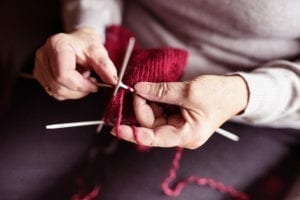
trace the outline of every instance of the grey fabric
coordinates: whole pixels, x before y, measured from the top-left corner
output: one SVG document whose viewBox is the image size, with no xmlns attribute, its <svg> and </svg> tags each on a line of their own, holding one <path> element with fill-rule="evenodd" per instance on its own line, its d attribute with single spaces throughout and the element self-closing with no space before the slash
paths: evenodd
<svg viewBox="0 0 300 200">
<path fill-rule="evenodd" d="M 1 1 L 0 9 L 2 29 L 0 33 L 1 43 L 0 47 L 1 93 L 9 94 L 9 88 L 14 88 L 10 105 L 5 104 L 1 95 L 1 107 L 6 109 L 5 114 L 1 115 L 0 122 L 1 127 L 0 136 L 0 200 L 68 199 L 73 191 L 74 177 L 84 171 L 88 174 L 92 183 L 97 181 L 101 186 L 101 200 L 113 200 L 128 199 L 132 200 L 149 199 L 153 200 L 168 199 L 161 193 L 160 183 L 167 174 L 175 149 L 154 149 L 147 153 L 136 152 L 134 146 L 121 141 L 116 150 L 110 154 L 98 148 L 115 139 L 105 131 L 99 135 L 95 135 L 95 127 L 76 128 L 51 131 L 45 130 L 44 125 L 48 123 L 97 119 L 101 116 L 103 104 L 100 93 L 77 101 L 58 102 L 50 98 L 37 83 L 31 80 L 18 80 L 14 87 L 12 83 L 19 69 L 33 66 L 32 60 L 36 48 L 43 43 L 46 38 L 60 28 L 58 1 L 11 1 Z M 255 128 L 236 124 L 226 124 L 225 128 L 236 133 L 241 136 L 241 142 L 235 143 L 217 135 L 213 136 L 211 140 L 202 147 L 194 151 L 185 151 L 178 177 L 180 178 L 193 174 L 199 176 L 211 177 L 226 184 L 234 186 L 239 189 L 249 191 L 254 199 L 281 199 L 280 195 L 273 198 L 260 194 L 257 185 L 265 176 L 280 166 L 281 171 L 286 171 L 291 178 L 299 165 L 299 157 L 293 147 L 297 142 L 296 131 Z M 225 195 L 205 187 L 190 186 L 184 190 L 178 199 L 220 200 L 229 198 Z M 96 148 L 97 155 L 95 161 L 84 168 L 90 147 Z M 280 194 L 283 194 L 288 187 L 284 186 Z M 289 158 L 294 162 L 285 162 Z"/>
<path fill-rule="evenodd" d="M 129 199 L 133 200 L 148 199 L 168 199 L 162 193 L 160 187 L 161 182 L 168 172 L 174 153 L 174 149 L 153 149 L 149 152 L 141 153 L 136 151 L 135 146 L 121 141 L 115 151 L 109 154 L 102 149 L 106 140 L 110 142 L 115 140 L 106 129 L 99 135 L 95 135 L 95 127 L 75 128 L 56 130 L 46 130 L 44 125 L 49 123 L 99 119 L 101 115 L 103 103 L 99 95 L 93 95 L 81 100 L 60 102 L 51 99 L 36 82 L 29 80 L 20 80 L 17 85 L 11 108 L 7 114 L 1 118 L 0 163 L 0 192 L 2 200 L 63 199 L 71 195 L 75 176 L 86 170 L 89 175 L 91 183 L 98 182 L 101 187 L 101 200 L 112 200 Z M 203 147 L 193 151 L 188 150 L 184 151 L 181 167 L 178 173 L 178 179 L 191 175 L 211 178 L 250 193 L 253 199 L 280 199 L 290 185 L 285 185 L 273 193 L 270 198 L 258 190 L 263 184 L 257 184 L 280 166 L 282 171 L 286 171 L 285 177 L 292 177 L 299 165 L 299 158 L 293 148 L 299 141 L 296 136 L 297 131 L 256 128 L 230 123 L 223 127 L 241 136 L 241 141 L 237 143 L 231 141 L 218 135 L 214 135 Z M 178 199 L 205 199 L 218 200 L 229 199 L 228 196 L 207 187 L 190 186 L 183 190 L 182 194 Z M 79 170 L 86 159 L 91 148 L 97 152 L 95 161 L 83 170 Z"/>
<path fill-rule="evenodd" d="M 229 130 L 239 134 L 242 140 L 238 143 L 235 143 L 217 135 L 213 136 L 207 144 L 194 151 L 185 150 L 183 157 L 177 180 L 192 175 L 203 177 L 209 177 L 235 187 L 240 190 L 250 192 L 251 199 L 281 199 L 284 192 L 287 188 L 279 188 L 271 194 L 264 193 L 259 191 L 259 186 L 266 186 L 258 183 L 275 168 L 281 165 L 290 152 L 289 145 L 292 139 L 291 135 L 285 135 L 289 131 L 284 131 L 269 129 L 259 129 L 237 124 L 227 124 L 226 126 Z M 128 152 L 128 147 L 122 148 L 112 158 L 108 165 L 109 170 L 103 183 L 101 199 L 108 200 L 131 199 L 152 199 L 161 200 L 169 198 L 161 194 L 160 184 L 167 174 L 173 157 L 174 149 L 154 149 L 147 153 L 137 153 L 133 147 Z M 193 199 L 208 200 L 230 199 L 228 196 L 207 187 L 190 186 L 183 190 L 181 196 L 177 198 L 186 200 Z M 285 164 L 292 172 L 295 166 L 288 166 L 292 163 L 286 162 Z M 299 167 L 299 159 L 293 164 Z"/>
<path fill-rule="evenodd" d="M 6 200 L 19 200 L 45 199 L 40 196 L 52 194 L 57 198 L 50 199 L 62 199 L 61 195 L 65 195 L 66 188 L 70 188 L 71 184 L 74 180 L 72 174 L 81 161 L 85 158 L 88 148 L 92 143 L 96 127 L 90 127 L 73 129 L 57 130 L 46 130 L 45 125 L 50 123 L 97 119 L 101 118 L 101 104 L 95 96 L 89 97 L 80 101 L 75 101 L 57 102 L 47 95 L 36 82 L 29 80 L 18 82 L 17 84 L 13 101 L 10 108 L 0 120 L 1 127 L 0 136 L 0 191 L 1 199 Z M 65 181 L 70 181 L 67 185 Z"/>
</svg>

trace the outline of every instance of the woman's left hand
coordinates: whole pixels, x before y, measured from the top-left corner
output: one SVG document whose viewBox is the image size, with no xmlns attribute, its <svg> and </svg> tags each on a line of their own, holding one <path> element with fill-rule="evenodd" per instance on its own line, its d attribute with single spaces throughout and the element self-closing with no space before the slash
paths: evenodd
<svg viewBox="0 0 300 200">
<path fill-rule="evenodd" d="M 146 146 L 159 147 L 181 147 L 190 149 L 194 149 L 199 147 L 207 141 L 210 136 L 214 133 L 216 129 L 233 116 L 241 112 L 246 108 L 248 101 L 248 91 L 246 83 L 239 75 L 227 76 L 203 75 L 193 80 L 184 82 L 154 83 L 141 82 L 136 84 L 135 88 L 137 95 L 135 95 L 133 104 L 136 117 L 141 126 L 136 128 L 137 134 L 135 138 L 133 127 L 125 125 L 121 125 L 119 129 L 119 137 L 125 140 L 136 143 L 138 138 L 138 143 Z M 181 109 L 179 113 L 168 115 L 160 105 L 154 102 L 176 105 Z M 111 133 L 115 135 L 115 128 Z"/>
</svg>

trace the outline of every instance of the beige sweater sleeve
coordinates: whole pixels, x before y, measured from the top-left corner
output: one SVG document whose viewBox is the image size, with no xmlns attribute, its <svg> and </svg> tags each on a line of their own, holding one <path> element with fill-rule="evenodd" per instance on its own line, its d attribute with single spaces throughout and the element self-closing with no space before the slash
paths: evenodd
<svg viewBox="0 0 300 200">
<path fill-rule="evenodd" d="M 283 60 L 276 60 L 278 61 L 273 61 L 251 72 L 247 73 L 241 72 L 237 74 L 241 75 L 245 79 L 248 85 L 250 94 L 249 99 L 249 103 L 245 111 L 242 115 L 236 117 L 234 120 L 257 125 L 276 127 L 300 128 L 300 65 L 296 62 L 291 62 Z"/>
<path fill-rule="evenodd" d="M 98 31 L 100 35 L 104 35 L 105 27 L 110 24 L 117 24 L 121 23 L 122 7 L 122 0 L 62 0 L 62 14 L 64 22 L 65 30 L 68 32 L 80 27 L 85 26 L 91 27 Z"/>
</svg>

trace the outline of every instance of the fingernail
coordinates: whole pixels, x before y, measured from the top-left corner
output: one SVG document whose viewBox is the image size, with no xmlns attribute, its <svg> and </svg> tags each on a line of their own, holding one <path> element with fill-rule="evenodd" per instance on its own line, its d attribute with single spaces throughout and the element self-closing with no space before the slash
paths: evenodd
<svg viewBox="0 0 300 200">
<path fill-rule="evenodd" d="M 134 87 L 135 91 L 139 94 L 148 94 L 150 90 L 151 85 L 149 83 L 143 82 L 139 82 L 141 83 L 137 83 Z"/>
</svg>

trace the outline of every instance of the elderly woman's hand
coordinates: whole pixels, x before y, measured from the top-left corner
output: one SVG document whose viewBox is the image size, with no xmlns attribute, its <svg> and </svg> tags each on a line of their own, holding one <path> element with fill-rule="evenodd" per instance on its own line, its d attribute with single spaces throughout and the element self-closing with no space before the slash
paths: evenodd
<svg viewBox="0 0 300 200">
<path fill-rule="evenodd" d="M 233 116 L 241 112 L 246 108 L 248 101 L 248 90 L 244 79 L 239 76 L 221 76 L 205 75 L 197 78 L 191 81 L 183 82 L 161 83 L 149 83 L 143 82 L 136 84 L 135 88 L 137 94 L 134 99 L 134 108 L 136 117 L 142 127 L 136 128 L 137 132 L 136 138 L 134 135 L 134 131 L 132 127 L 124 125 L 120 126 L 119 137 L 132 142 L 137 142 L 143 145 L 159 147 L 174 147 L 176 146 L 191 149 L 197 148 L 206 142 L 216 129 Z M 179 106 L 180 112 L 168 115 L 160 105 L 153 102 L 159 102 Z M 111 132 L 115 135 L 115 129 Z"/>
<path fill-rule="evenodd" d="M 110 59 L 106 50 L 102 43 L 101 37 L 97 32 L 90 28 L 85 27 L 68 34 L 62 33 L 57 34 L 49 38 L 45 44 L 36 53 L 34 76 L 46 90 L 50 95 L 59 100 L 80 98 L 92 92 L 96 92 L 97 88 L 94 78 L 90 77 L 90 72 L 95 71 L 101 78 L 105 82 L 111 84 L 116 84 L 117 80 L 117 72 L 114 65 Z"/>
</svg>

